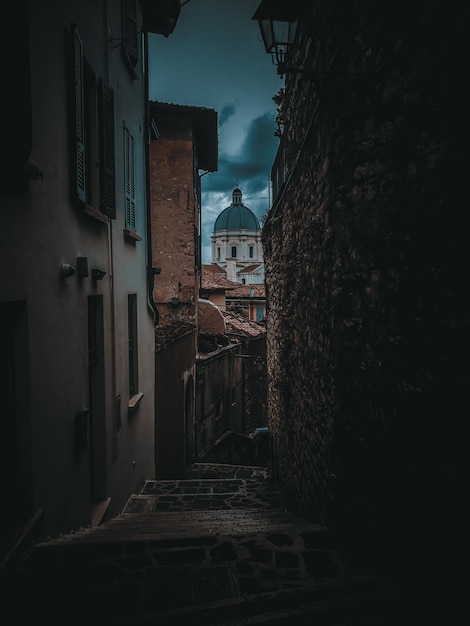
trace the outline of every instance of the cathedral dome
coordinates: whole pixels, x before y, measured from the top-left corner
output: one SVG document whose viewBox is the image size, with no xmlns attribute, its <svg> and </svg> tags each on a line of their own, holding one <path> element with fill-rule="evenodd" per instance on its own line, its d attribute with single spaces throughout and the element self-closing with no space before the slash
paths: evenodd
<svg viewBox="0 0 470 626">
<path fill-rule="evenodd" d="M 237 230 L 260 231 L 260 223 L 258 218 L 252 210 L 245 206 L 242 202 L 242 192 L 237 186 L 232 193 L 232 204 L 223 210 L 216 219 L 214 226 L 214 232 L 225 230 Z"/>
</svg>

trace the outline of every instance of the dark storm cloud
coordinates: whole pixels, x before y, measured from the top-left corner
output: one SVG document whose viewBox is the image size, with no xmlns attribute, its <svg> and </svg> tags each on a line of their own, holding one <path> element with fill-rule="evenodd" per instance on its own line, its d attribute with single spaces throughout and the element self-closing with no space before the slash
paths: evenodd
<svg viewBox="0 0 470 626">
<path fill-rule="evenodd" d="M 266 187 L 267 182 L 279 141 L 274 135 L 275 125 L 273 114 L 265 113 L 251 121 L 241 147 L 235 155 L 225 154 L 220 155 L 217 174 L 209 177 L 204 183 L 204 192 L 219 192 L 226 193 L 232 190 L 237 183 L 242 189 L 243 193 L 251 194 L 256 193 Z"/>
<path fill-rule="evenodd" d="M 269 205 L 268 191 L 271 167 L 279 144 L 279 139 L 274 135 L 275 129 L 274 114 L 266 113 L 252 120 L 248 126 L 245 136 L 240 146 L 233 155 L 226 152 L 219 155 L 219 166 L 217 172 L 213 173 L 202 179 L 202 187 L 203 197 L 202 201 L 203 211 L 202 235 L 203 241 L 203 262 L 210 262 L 210 238 L 217 215 L 231 203 L 233 189 L 238 185 L 242 191 L 243 197 L 243 203 L 247 206 L 260 218 L 266 213 Z"/>
<path fill-rule="evenodd" d="M 235 105 L 231 104 L 232 105 L 225 105 L 222 109 L 218 116 L 219 122 L 219 126 L 221 127 L 231 119 L 235 113 L 236 109 Z"/>
</svg>

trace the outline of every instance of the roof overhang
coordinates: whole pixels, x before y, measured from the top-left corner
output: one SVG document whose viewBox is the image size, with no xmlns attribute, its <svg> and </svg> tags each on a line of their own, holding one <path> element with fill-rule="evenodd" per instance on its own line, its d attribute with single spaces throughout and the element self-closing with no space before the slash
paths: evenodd
<svg viewBox="0 0 470 626">
<path fill-rule="evenodd" d="M 217 111 L 209 108 L 174 104 L 155 101 L 150 101 L 150 114 L 151 118 L 155 119 L 157 127 L 159 126 L 159 117 L 162 121 L 166 117 L 177 116 L 182 118 L 186 116 L 191 119 L 194 134 L 197 142 L 198 160 L 198 168 L 210 172 L 215 172 L 218 168 L 218 116 Z"/>
<path fill-rule="evenodd" d="M 144 30 L 151 33 L 160 34 L 167 37 L 173 32 L 180 14 L 181 7 L 180 0 L 140 0 L 143 13 L 143 22 Z"/>
</svg>

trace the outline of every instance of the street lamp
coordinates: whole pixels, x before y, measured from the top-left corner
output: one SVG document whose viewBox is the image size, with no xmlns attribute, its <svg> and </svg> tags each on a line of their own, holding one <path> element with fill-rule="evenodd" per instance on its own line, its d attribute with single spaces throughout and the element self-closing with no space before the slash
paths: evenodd
<svg viewBox="0 0 470 626">
<path fill-rule="evenodd" d="M 286 56 L 289 48 L 294 41 L 299 13 L 296 0 L 285 1 L 279 0 L 262 0 L 252 19 L 257 20 L 260 30 L 266 51 L 271 54 L 273 62 L 278 67 L 278 73 L 282 76 L 285 70 Z"/>
<path fill-rule="evenodd" d="M 277 67 L 278 74 L 282 77 L 287 73 L 302 74 L 308 77 L 321 77 L 329 75 L 344 76 L 355 76 L 350 73 L 319 69 L 306 69 L 299 67 L 287 66 L 286 62 L 289 49 L 294 43 L 299 19 L 305 14 L 305 3 L 301 0 L 262 0 L 251 19 L 257 20 L 266 51 L 271 54 L 273 62 Z"/>
</svg>

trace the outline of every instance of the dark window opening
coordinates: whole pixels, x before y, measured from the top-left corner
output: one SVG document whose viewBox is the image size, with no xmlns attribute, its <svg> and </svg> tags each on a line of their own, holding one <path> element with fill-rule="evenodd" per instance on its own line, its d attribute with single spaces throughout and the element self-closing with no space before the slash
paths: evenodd
<svg viewBox="0 0 470 626">
<path fill-rule="evenodd" d="M 129 398 L 130 398 L 138 393 L 138 355 L 137 332 L 137 298 L 136 294 L 128 294 L 128 367 L 129 389 Z"/>
</svg>

